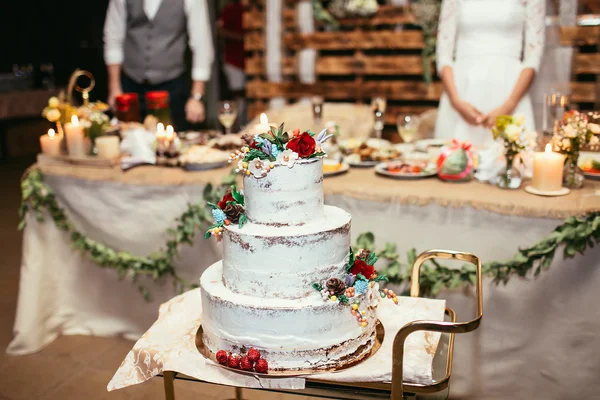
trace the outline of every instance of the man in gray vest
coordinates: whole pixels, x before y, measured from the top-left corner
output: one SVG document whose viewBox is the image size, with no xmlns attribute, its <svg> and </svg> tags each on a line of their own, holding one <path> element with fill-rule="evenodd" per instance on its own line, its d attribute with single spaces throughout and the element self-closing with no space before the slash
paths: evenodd
<svg viewBox="0 0 600 400">
<path fill-rule="evenodd" d="M 202 122 L 205 117 L 203 98 L 206 82 L 210 77 L 211 68 L 214 52 L 207 4 L 207 0 L 110 0 L 104 27 L 105 55 L 109 80 L 109 104 L 114 105 L 115 97 L 124 92 L 139 93 L 143 119 L 145 112 L 144 98 L 147 91 L 168 91 L 172 118 L 176 130 L 183 130 L 186 126 L 186 120 L 192 123 Z M 193 52 L 192 65 L 192 83 L 191 92 L 185 75 L 185 59 L 186 41 Z"/>
</svg>

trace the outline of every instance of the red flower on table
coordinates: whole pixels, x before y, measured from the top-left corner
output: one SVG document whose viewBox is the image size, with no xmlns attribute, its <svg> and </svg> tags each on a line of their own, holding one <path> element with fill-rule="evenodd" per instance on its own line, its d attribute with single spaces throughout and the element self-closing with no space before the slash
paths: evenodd
<svg viewBox="0 0 600 400">
<path fill-rule="evenodd" d="M 352 274 L 355 275 L 361 274 L 368 279 L 374 274 L 376 273 L 374 266 L 368 265 L 365 261 L 358 259 L 356 259 L 352 268 L 351 271 Z"/>
<path fill-rule="evenodd" d="M 218 202 L 217 206 L 222 210 L 224 210 L 227 204 L 227 202 L 231 201 L 235 201 L 234 200 L 231 190 L 229 190 L 224 196 L 222 200 Z"/>
<path fill-rule="evenodd" d="M 316 143 L 313 137 L 309 133 L 305 132 L 300 135 L 293 137 L 287 144 L 287 148 L 295 152 L 302 158 L 308 157 L 314 153 L 316 147 Z"/>
</svg>

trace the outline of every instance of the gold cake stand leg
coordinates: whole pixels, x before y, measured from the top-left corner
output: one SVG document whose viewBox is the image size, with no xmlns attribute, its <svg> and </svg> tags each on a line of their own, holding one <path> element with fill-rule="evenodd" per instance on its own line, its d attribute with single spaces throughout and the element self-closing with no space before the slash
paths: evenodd
<svg viewBox="0 0 600 400">
<path fill-rule="evenodd" d="M 441 250 L 430 250 L 419 255 L 415 261 L 412 269 L 411 286 L 410 293 L 412 297 L 418 297 L 420 293 L 420 286 L 419 282 L 421 266 L 428 260 L 437 258 L 442 259 L 459 260 L 473 264 L 476 268 L 476 279 L 477 313 L 475 318 L 469 321 L 461 322 L 417 321 L 409 323 L 402 327 L 395 337 L 393 344 L 392 383 L 391 400 L 403 400 L 403 366 L 404 344 L 407 337 L 412 333 L 418 331 L 431 331 L 443 333 L 447 333 L 451 335 L 475 331 L 479 326 L 483 315 L 482 294 L 482 268 L 481 263 L 478 257 L 472 254 L 455 251 Z M 452 349 L 450 349 L 449 360 L 451 364 Z"/>
</svg>

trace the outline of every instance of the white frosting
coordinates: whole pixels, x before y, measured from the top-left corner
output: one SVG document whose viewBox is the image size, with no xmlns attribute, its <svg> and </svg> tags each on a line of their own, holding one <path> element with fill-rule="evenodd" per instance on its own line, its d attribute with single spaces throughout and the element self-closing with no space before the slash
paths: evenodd
<svg viewBox="0 0 600 400">
<path fill-rule="evenodd" d="M 368 307 L 365 295 L 359 296 L 361 303 L 360 310 L 366 310 L 365 317 L 369 322 L 367 327 L 362 327 L 351 313 L 350 305 L 324 300 L 316 290 L 301 299 L 269 299 L 233 293 L 223 285 L 221 278 L 222 274 L 222 262 L 217 262 L 204 272 L 201 279 L 202 299 L 202 322 L 204 333 L 204 342 L 212 352 L 223 350 L 239 352 L 242 347 L 254 347 L 262 351 L 271 368 L 295 369 L 302 368 L 323 368 L 342 362 L 350 362 L 352 358 L 358 358 L 371 348 L 376 319 L 374 310 Z"/>
<path fill-rule="evenodd" d="M 226 286 L 235 293 L 272 298 L 300 298 L 310 292 L 312 283 L 322 281 L 332 277 L 343 277 L 344 267 L 348 259 L 350 243 L 350 215 L 337 207 L 325 206 L 322 218 L 300 226 L 288 226 L 278 227 L 248 223 L 241 228 L 231 225 L 225 229 L 223 244 L 223 280 Z"/>
<path fill-rule="evenodd" d="M 322 181 L 323 177 L 322 166 L 322 158 L 299 160 L 291 167 L 275 163 L 273 168 L 266 176 L 259 178 L 252 176 L 244 176 L 245 211 L 248 219 L 253 222 L 263 224 L 276 224 L 299 225 L 318 219 L 322 216 L 323 204 L 323 198 Z"/>
</svg>

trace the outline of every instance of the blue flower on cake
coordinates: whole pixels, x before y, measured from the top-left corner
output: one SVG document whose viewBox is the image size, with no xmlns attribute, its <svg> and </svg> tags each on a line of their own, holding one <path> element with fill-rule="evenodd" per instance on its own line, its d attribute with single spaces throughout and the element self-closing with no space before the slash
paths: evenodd
<svg viewBox="0 0 600 400">
<path fill-rule="evenodd" d="M 356 294 L 359 295 L 367 291 L 369 285 L 367 280 L 365 279 L 358 279 L 353 286 L 355 289 Z"/>
<path fill-rule="evenodd" d="M 212 213 L 215 223 L 219 224 L 223 224 L 226 218 L 227 218 L 225 213 L 220 209 L 214 209 L 213 208 Z"/>
<path fill-rule="evenodd" d="M 277 162 L 285 166 L 288 166 L 288 168 L 292 168 L 296 161 L 299 157 L 299 155 L 291 150 L 287 149 L 280 153 L 277 157 Z"/>
</svg>

